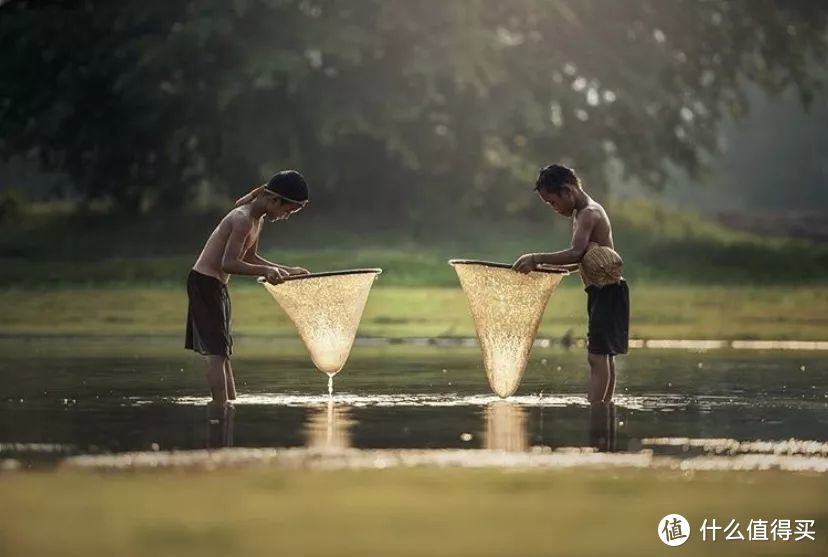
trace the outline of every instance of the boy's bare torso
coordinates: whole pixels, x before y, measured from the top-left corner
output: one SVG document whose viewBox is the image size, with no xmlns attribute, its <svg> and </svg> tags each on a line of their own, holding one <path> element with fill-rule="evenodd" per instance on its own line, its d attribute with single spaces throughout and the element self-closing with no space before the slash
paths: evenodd
<svg viewBox="0 0 828 557">
<path fill-rule="evenodd" d="M 602 206 L 590 198 L 586 207 L 574 213 L 573 218 L 573 233 L 578 227 L 578 219 L 584 217 L 588 214 L 594 217 L 594 221 L 589 238 L 589 243 L 594 243 L 614 249 L 614 244 L 611 225 L 608 215 Z"/>
<path fill-rule="evenodd" d="M 231 211 L 223 218 L 210 235 L 202 251 L 193 267 L 195 271 L 215 278 L 226 284 L 229 280 L 230 275 L 222 271 L 222 263 L 228 240 L 235 227 L 244 227 L 250 229 L 245 238 L 242 253 L 246 256 L 251 249 L 256 245 L 261 229 L 263 217 L 258 220 L 251 218 L 248 207 L 240 207 Z"/>
</svg>

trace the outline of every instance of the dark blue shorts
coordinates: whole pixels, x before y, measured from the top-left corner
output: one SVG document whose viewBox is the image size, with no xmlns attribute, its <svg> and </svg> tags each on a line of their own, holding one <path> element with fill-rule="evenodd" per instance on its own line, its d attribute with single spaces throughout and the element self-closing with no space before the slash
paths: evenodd
<svg viewBox="0 0 828 557">
<path fill-rule="evenodd" d="M 607 355 L 625 354 L 628 350 L 629 328 L 629 290 L 626 282 L 622 279 L 619 283 L 602 286 L 590 285 L 585 290 L 588 296 L 587 307 L 589 321 L 588 328 L 588 352 L 592 354 Z"/>
</svg>

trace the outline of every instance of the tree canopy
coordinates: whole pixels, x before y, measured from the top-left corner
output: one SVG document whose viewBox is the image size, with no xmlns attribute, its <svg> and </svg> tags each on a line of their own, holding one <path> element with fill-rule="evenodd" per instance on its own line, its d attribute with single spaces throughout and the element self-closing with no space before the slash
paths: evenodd
<svg viewBox="0 0 828 557">
<path fill-rule="evenodd" d="M 66 172 L 85 199 L 108 198 L 126 209 L 153 203 L 187 205 L 201 188 L 237 192 L 279 169 L 294 166 L 308 177 L 316 203 L 324 209 L 346 211 L 369 205 L 394 218 L 437 209 L 496 212 L 521 211 L 530 200 L 525 194 L 539 167 L 551 161 L 567 161 L 598 187 L 606 161 L 619 160 L 628 174 L 655 188 L 663 182 L 665 161 L 697 177 L 718 145 L 717 126 L 726 115 L 740 117 L 748 108 L 743 85 L 749 81 L 774 94 L 794 87 L 805 104 L 820 90 L 819 74 L 808 69 L 824 62 L 828 11 L 819 0 L 509 0 L 354 0 L 306 0 L 26 1 L 0 3 L 0 158 L 35 157 L 45 170 Z"/>
</svg>

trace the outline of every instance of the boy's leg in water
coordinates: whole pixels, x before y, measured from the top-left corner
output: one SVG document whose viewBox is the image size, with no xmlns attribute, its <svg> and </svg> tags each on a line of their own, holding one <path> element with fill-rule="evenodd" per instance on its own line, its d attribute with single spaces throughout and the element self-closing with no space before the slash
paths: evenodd
<svg viewBox="0 0 828 557">
<path fill-rule="evenodd" d="M 219 448 L 232 446 L 234 410 L 233 406 L 229 404 L 212 401 L 206 405 L 207 417 L 207 425 L 206 448 Z"/>
<path fill-rule="evenodd" d="M 227 401 L 228 394 L 225 370 L 225 363 L 227 359 L 225 356 L 217 355 L 207 355 L 207 372 L 206 376 L 212 397 L 213 402 L 219 404 L 224 405 Z"/>
<path fill-rule="evenodd" d="M 234 428 L 235 408 L 231 405 L 227 405 L 224 423 L 223 435 L 222 439 L 224 447 L 232 447 L 234 444 Z"/>
<path fill-rule="evenodd" d="M 227 358 L 224 365 L 224 371 L 226 384 L 227 396 L 227 400 L 236 400 L 236 389 L 235 385 L 234 374 L 231 363 L 231 359 Z"/>
<path fill-rule="evenodd" d="M 605 354 L 596 354 L 588 353 L 588 360 L 590 367 L 590 388 L 588 396 L 589 402 L 600 402 L 604 399 L 610 379 L 610 370 L 609 357 Z"/>
<path fill-rule="evenodd" d="M 609 369 L 610 373 L 606 392 L 603 398 L 603 402 L 611 402 L 614 395 L 615 386 L 616 382 L 616 374 L 615 359 L 614 355 L 608 355 Z"/>
<path fill-rule="evenodd" d="M 615 407 L 613 403 L 595 402 L 590 405 L 590 445 L 603 452 L 611 452 L 615 450 L 615 439 L 616 435 L 615 428 Z"/>
</svg>

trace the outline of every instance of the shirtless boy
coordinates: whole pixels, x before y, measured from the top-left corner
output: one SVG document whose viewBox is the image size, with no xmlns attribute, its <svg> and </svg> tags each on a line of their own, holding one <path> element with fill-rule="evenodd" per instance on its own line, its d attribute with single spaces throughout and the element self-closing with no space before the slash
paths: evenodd
<svg viewBox="0 0 828 557">
<path fill-rule="evenodd" d="M 573 231 L 571 245 L 568 249 L 552 253 L 535 253 L 523 255 L 512 266 L 517 272 L 528 273 L 536 269 L 539 264 L 578 268 L 588 296 L 587 307 L 589 320 L 587 349 L 590 368 L 590 388 L 588 398 L 591 403 L 611 402 L 614 393 L 616 377 L 615 355 L 628 353 L 629 293 L 627 284 L 621 275 L 622 259 L 614 249 L 611 223 L 604 208 L 587 194 L 573 170 L 561 165 L 553 164 L 541 169 L 535 189 L 542 200 L 560 214 L 573 219 Z"/>
<path fill-rule="evenodd" d="M 237 397 L 234 376 L 230 361 L 233 341 L 230 332 L 231 307 L 227 284 L 231 275 L 263 276 L 272 284 L 279 284 L 286 276 L 307 273 L 306 269 L 274 264 L 258 255 L 259 235 L 265 218 L 271 221 L 286 220 L 308 203 L 308 189 L 304 178 L 296 171 L 288 170 L 277 173 L 265 184 L 253 190 L 236 202 L 236 207 L 225 216 L 211 234 L 186 280 L 189 303 L 186 330 L 185 347 L 206 356 L 207 360 L 207 380 L 214 404 L 223 406 Z"/>
</svg>

